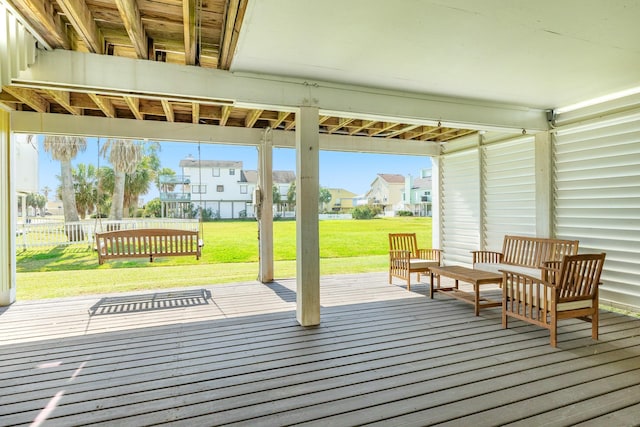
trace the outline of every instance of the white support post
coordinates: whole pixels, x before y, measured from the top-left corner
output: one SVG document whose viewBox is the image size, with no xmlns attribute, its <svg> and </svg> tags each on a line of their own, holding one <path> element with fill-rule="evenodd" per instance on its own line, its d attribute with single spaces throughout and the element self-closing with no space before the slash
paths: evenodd
<svg viewBox="0 0 640 427">
<path fill-rule="evenodd" d="M 486 149 L 483 144 L 484 141 L 483 132 L 479 132 L 477 136 L 478 138 L 478 160 L 479 164 L 478 171 L 479 195 L 479 203 L 478 210 L 479 214 L 478 223 L 478 234 L 479 250 L 486 250 L 486 220 L 485 222 L 486 214 L 486 204 L 485 202 L 486 198 L 485 183 L 486 153 Z"/>
<path fill-rule="evenodd" d="M 260 214 L 258 219 L 259 247 L 259 278 L 260 282 L 265 283 L 272 282 L 274 277 L 273 233 L 273 196 L 272 192 L 273 180 L 273 172 L 272 159 L 273 155 L 272 142 L 272 133 L 271 129 L 265 129 L 262 144 L 258 148 L 259 179 L 259 183 L 262 193 L 261 207 L 259 208 Z"/>
<path fill-rule="evenodd" d="M 552 155 L 551 148 L 551 139 L 550 132 L 540 132 L 535 135 L 535 178 L 536 200 L 536 235 L 539 237 L 552 237 L 552 203 L 553 197 L 552 193 L 553 185 Z"/>
<path fill-rule="evenodd" d="M 12 149 L 10 127 L 10 114 L 0 109 L 0 172 L 0 207 L 0 306 L 7 306 L 16 301 L 15 236 L 15 218 L 16 206 L 15 189 L 11 176 L 13 164 L 12 159 Z"/>
<path fill-rule="evenodd" d="M 442 249 L 441 234 L 441 197 L 442 193 L 441 182 L 441 156 L 432 157 L 432 248 L 437 249 Z"/>
<path fill-rule="evenodd" d="M 301 107 L 296 114 L 296 164 L 297 168 L 296 185 L 296 259 L 297 309 L 297 320 L 303 326 L 311 326 L 320 324 L 319 226 L 318 211 L 319 189 L 319 110 L 315 107 Z"/>
</svg>

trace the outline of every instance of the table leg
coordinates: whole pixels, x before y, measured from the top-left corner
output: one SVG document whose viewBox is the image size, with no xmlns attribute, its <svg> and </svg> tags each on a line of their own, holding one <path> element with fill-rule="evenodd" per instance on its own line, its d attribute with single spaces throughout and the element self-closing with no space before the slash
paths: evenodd
<svg viewBox="0 0 640 427">
<path fill-rule="evenodd" d="M 475 316 L 479 316 L 479 308 L 480 310 L 479 303 L 479 286 L 477 283 L 473 283 L 475 295 L 474 305 L 475 309 Z"/>
</svg>

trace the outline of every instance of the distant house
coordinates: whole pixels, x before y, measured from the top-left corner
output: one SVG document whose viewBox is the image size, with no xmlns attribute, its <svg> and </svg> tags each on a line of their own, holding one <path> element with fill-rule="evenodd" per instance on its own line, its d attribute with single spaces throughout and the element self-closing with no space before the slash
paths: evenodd
<svg viewBox="0 0 640 427">
<path fill-rule="evenodd" d="M 287 197 L 290 187 L 295 181 L 296 177 L 294 171 L 273 171 L 272 180 L 273 185 L 277 188 L 280 195 L 280 206 L 274 206 L 275 211 L 292 211 L 294 206 L 288 206 Z M 250 187 L 251 191 L 257 186 L 258 174 L 257 170 L 247 170 L 243 172 Z"/>
<path fill-rule="evenodd" d="M 23 134 L 17 134 L 13 137 L 15 153 L 15 188 L 18 198 L 18 209 L 23 221 L 26 221 L 28 210 L 26 203 L 27 194 L 38 192 L 38 148 L 36 138 L 31 135 Z M 30 213 L 35 216 L 35 211 Z"/>
<path fill-rule="evenodd" d="M 326 210 L 334 212 L 342 212 L 347 213 L 351 211 L 357 205 L 358 195 L 347 190 L 340 188 L 326 188 L 331 194 L 331 200 L 326 205 Z"/>
<path fill-rule="evenodd" d="M 213 217 L 224 218 L 240 218 L 250 210 L 251 204 L 251 194 L 248 183 L 242 172 L 243 161 L 211 160 L 203 160 L 199 161 L 191 156 L 179 161 L 179 166 L 185 183 L 189 181 L 189 187 L 184 192 L 184 198 L 190 197 L 190 202 L 194 207 L 199 206 L 206 210 L 210 210 Z"/>
<path fill-rule="evenodd" d="M 171 182 L 171 192 L 163 197 L 169 201 L 173 199 L 180 203 L 209 210 L 214 217 L 228 219 L 254 216 L 253 193 L 256 187 L 258 175 L 256 170 L 243 170 L 243 161 L 213 160 L 199 160 L 189 156 L 178 163 L 182 173 L 173 178 L 177 182 Z M 295 173 L 291 171 L 273 171 L 273 182 L 278 188 L 285 206 L 280 206 L 281 210 L 286 208 L 287 193 L 291 184 L 295 179 Z M 163 196 L 161 191 L 161 201 Z"/>
<path fill-rule="evenodd" d="M 402 207 L 402 196 L 405 184 L 405 179 L 403 175 L 397 174 L 377 174 L 377 176 L 371 184 L 370 189 L 367 193 L 366 196 L 370 205 L 380 207 L 385 214 L 389 214 Z"/>
<path fill-rule="evenodd" d="M 423 169 L 420 173 L 420 177 L 414 179 L 410 174 L 405 180 L 405 186 L 402 197 L 403 197 L 403 210 L 411 211 L 416 216 L 432 216 L 432 184 L 431 169 Z"/>
</svg>

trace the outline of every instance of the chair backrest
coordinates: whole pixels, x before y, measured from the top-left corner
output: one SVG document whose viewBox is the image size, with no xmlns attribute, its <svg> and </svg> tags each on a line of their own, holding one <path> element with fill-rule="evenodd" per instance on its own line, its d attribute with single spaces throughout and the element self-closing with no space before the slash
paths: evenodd
<svg viewBox="0 0 640 427">
<path fill-rule="evenodd" d="M 415 233 L 389 233 L 389 244 L 390 250 L 403 250 L 410 251 L 413 257 L 417 257 L 417 241 Z"/>
<path fill-rule="evenodd" d="M 595 254 L 568 255 L 563 258 L 558 281 L 556 285 L 559 289 L 561 298 L 586 296 L 592 296 L 596 290 L 599 284 L 606 253 Z"/>
</svg>

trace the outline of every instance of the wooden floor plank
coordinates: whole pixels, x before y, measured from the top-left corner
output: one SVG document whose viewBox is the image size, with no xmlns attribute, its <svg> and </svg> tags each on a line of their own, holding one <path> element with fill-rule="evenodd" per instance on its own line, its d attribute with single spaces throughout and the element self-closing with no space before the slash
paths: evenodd
<svg viewBox="0 0 640 427">
<path fill-rule="evenodd" d="M 575 319 L 560 322 L 558 350 L 550 347 L 548 331 L 516 320 L 502 330 L 499 308 L 483 309 L 476 318 L 470 305 L 442 296 L 427 298 L 428 283 L 417 283 L 409 293 L 404 286 L 388 285 L 386 272 L 361 275 L 338 275 L 321 278 L 322 325 L 305 329 L 295 322 L 295 279 L 283 279 L 268 285 L 252 282 L 204 287 L 214 296 L 208 305 L 89 316 L 89 310 L 103 295 L 16 304 L 0 310 L 0 386 L 3 391 L 0 419 L 2 425 L 29 425 L 47 405 L 52 408 L 45 425 L 144 425 L 154 423 L 177 425 L 279 425 L 288 424 L 359 425 L 378 422 L 382 425 L 422 425 L 433 423 L 492 425 L 511 422 L 570 423 L 594 420 L 626 420 L 638 403 L 640 354 L 639 319 L 602 311 L 599 342 L 590 340 L 590 325 Z"/>
</svg>

